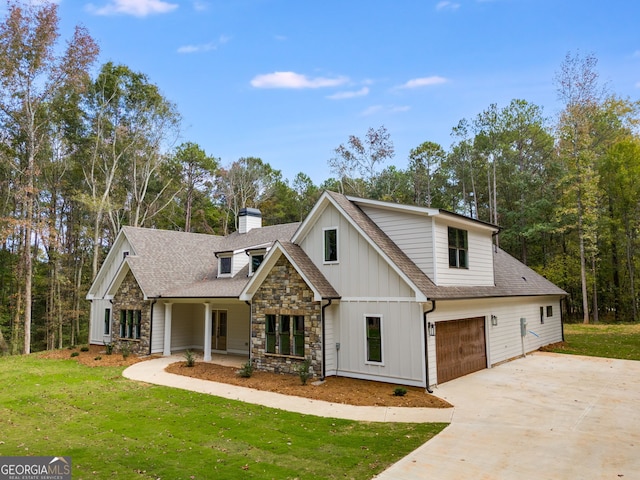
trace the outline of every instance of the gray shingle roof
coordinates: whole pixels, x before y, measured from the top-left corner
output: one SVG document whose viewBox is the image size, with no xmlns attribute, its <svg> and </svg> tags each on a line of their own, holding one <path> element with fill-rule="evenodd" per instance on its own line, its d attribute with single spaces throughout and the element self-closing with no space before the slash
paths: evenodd
<svg viewBox="0 0 640 480">
<path fill-rule="evenodd" d="M 298 227 L 298 223 L 293 223 L 254 229 L 244 234 L 235 233 L 226 237 L 210 235 L 132 227 L 123 227 L 123 233 L 131 244 L 134 251 L 126 260 L 144 293 L 149 297 L 178 297 L 182 298 L 201 297 L 211 298 L 222 297 L 237 297 L 248 281 L 248 266 L 231 278 L 217 278 L 218 262 L 214 252 L 238 250 L 258 245 L 270 245 L 277 240 L 288 241 Z"/>
<path fill-rule="evenodd" d="M 564 291 L 548 280 L 499 248 L 494 249 L 494 264 L 495 286 L 437 286 L 359 207 L 345 196 L 334 192 L 327 192 L 340 207 L 390 259 L 414 284 L 427 298 L 435 300 L 442 299 L 460 299 L 493 297 L 556 295 L 567 295 Z"/>
<path fill-rule="evenodd" d="M 144 293 L 149 297 L 192 298 L 217 298 L 238 297 L 248 282 L 248 266 L 231 278 L 217 278 L 218 263 L 214 252 L 233 251 L 268 245 L 278 241 L 316 290 L 325 298 L 340 298 L 339 294 L 301 248 L 289 241 L 300 224 L 293 223 L 253 229 L 244 234 L 234 233 L 225 237 L 210 235 L 131 227 L 124 227 L 122 231 L 131 244 L 134 252 L 126 260 Z M 460 299 L 492 297 L 555 295 L 567 295 L 564 291 L 502 250 L 494 249 L 495 286 L 437 286 L 357 205 L 342 194 L 326 192 L 331 198 L 362 231 L 428 299 Z"/>
<path fill-rule="evenodd" d="M 300 271 L 318 292 L 324 298 L 336 299 L 341 297 L 340 296 L 326 278 L 311 260 L 300 246 L 290 242 L 280 242 L 281 247 L 285 250 Z"/>
</svg>

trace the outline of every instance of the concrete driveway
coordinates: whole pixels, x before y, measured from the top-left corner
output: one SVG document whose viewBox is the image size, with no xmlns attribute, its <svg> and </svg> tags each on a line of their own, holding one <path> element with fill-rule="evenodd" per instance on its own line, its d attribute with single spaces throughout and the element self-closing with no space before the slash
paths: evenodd
<svg viewBox="0 0 640 480">
<path fill-rule="evenodd" d="M 375 478 L 387 480 L 428 479 L 518 479 L 640 479 L 640 362 L 538 353 L 448 382 L 436 389 L 435 394 L 450 401 L 455 407 L 452 422 L 442 433 Z"/>
</svg>

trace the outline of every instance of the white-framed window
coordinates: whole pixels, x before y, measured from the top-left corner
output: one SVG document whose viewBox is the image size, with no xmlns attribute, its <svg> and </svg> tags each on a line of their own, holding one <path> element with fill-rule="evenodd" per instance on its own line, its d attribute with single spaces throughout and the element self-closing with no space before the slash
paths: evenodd
<svg viewBox="0 0 640 480">
<path fill-rule="evenodd" d="M 467 231 L 452 227 L 448 227 L 448 241 L 449 263 L 449 268 L 468 268 L 468 238 Z"/>
<path fill-rule="evenodd" d="M 265 254 L 264 251 L 250 253 L 249 272 L 249 276 L 252 276 L 256 271 L 263 261 Z"/>
<path fill-rule="evenodd" d="M 366 314 L 364 317 L 365 337 L 366 347 L 366 354 L 365 363 L 374 364 L 383 364 L 383 349 L 382 326 L 382 315 L 376 315 Z"/>
<path fill-rule="evenodd" d="M 266 343 L 265 347 L 266 353 L 276 354 L 300 357 L 304 357 L 304 315 L 283 315 L 267 314 L 265 317 L 265 325 Z"/>
<path fill-rule="evenodd" d="M 219 265 L 218 266 L 218 277 L 225 276 L 231 276 L 232 270 L 232 254 L 226 255 L 220 255 L 218 258 Z"/>
<path fill-rule="evenodd" d="M 323 228 L 323 259 L 324 263 L 338 263 L 339 259 L 338 252 L 338 231 L 337 227 Z"/>
</svg>

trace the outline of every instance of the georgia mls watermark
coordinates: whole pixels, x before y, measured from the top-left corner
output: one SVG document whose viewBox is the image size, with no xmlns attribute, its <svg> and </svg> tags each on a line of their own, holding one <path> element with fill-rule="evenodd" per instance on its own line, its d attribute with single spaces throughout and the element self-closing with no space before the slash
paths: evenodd
<svg viewBox="0 0 640 480">
<path fill-rule="evenodd" d="M 5 457 L 0 456 L 0 480 L 71 480 L 71 457 L 46 457 L 42 456 L 26 457 L 9 456 Z"/>
</svg>

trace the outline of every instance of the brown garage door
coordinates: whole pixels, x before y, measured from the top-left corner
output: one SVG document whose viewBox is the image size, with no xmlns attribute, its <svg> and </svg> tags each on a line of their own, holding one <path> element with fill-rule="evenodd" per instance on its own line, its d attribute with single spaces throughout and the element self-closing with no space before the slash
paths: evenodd
<svg viewBox="0 0 640 480">
<path fill-rule="evenodd" d="M 486 368 L 487 363 L 485 333 L 485 321 L 483 317 L 464 319 L 436 323 L 436 341 L 437 375 L 438 384 Z"/>
</svg>

